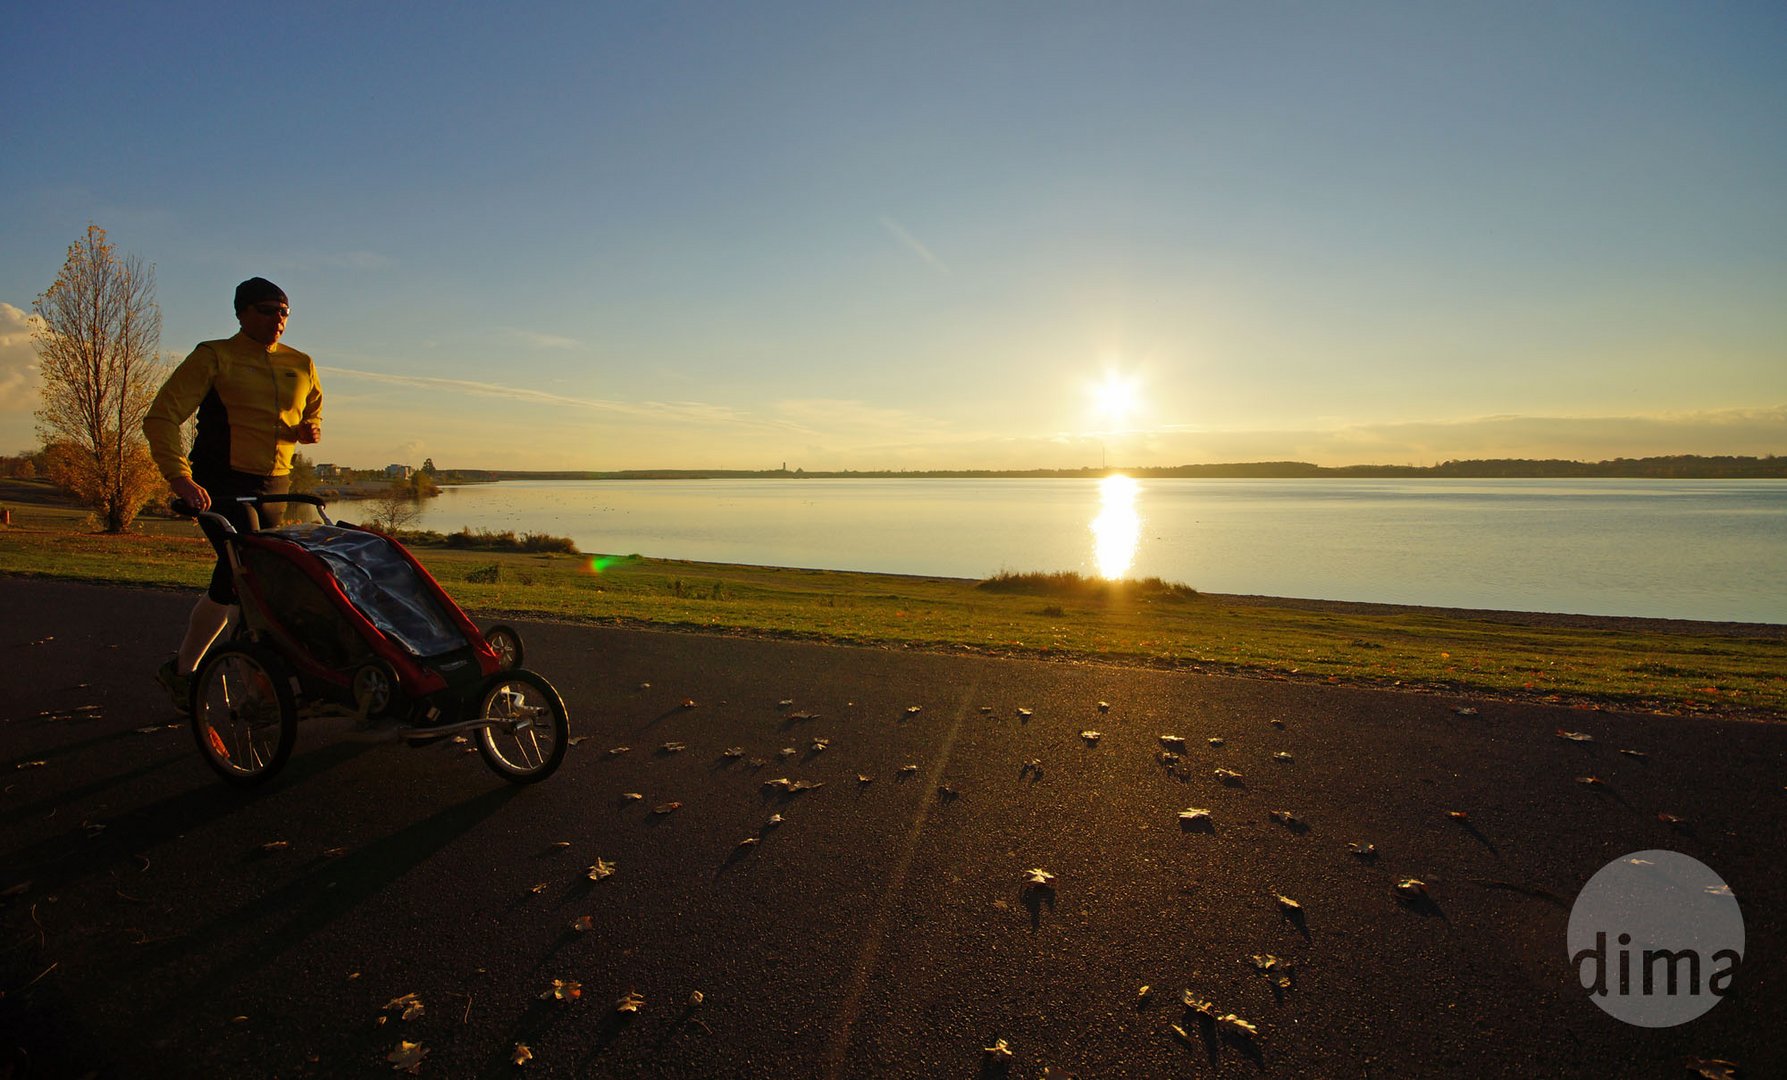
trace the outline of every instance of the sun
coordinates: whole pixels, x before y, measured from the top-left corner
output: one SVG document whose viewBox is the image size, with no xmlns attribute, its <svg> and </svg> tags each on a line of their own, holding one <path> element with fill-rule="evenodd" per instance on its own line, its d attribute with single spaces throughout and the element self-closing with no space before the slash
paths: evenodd
<svg viewBox="0 0 1787 1080">
<path fill-rule="evenodd" d="M 1127 418 L 1137 411 L 1140 404 L 1140 389 L 1137 380 L 1112 369 L 1106 373 L 1102 382 L 1095 383 L 1090 387 L 1094 410 L 1102 417 L 1107 418 L 1113 428 L 1121 428 Z"/>
</svg>

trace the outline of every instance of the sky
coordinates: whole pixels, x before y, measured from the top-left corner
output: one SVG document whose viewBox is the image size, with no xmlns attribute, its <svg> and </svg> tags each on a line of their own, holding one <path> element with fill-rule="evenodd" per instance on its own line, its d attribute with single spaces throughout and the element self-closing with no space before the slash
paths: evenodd
<svg viewBox="0 0 1787 1080">
<path fill-rule="evenodd" d="M 1787 5 L 1775 2 L 901 3 L 154 4 L 8 4 L 0 87 L 0 454 L 37 446 L 31 308 L 90 223 L 155 269 L 168 358 L 234 332 L 233 286 L 256 274 L 281 284 L 294 308 L 284 341 L 315 357 L 326 394 L 320 462 L 504 469 L 779 468 L 795 469 L 1058 468 L 1271 460 L 1409 465 L 1464 458 L 1787 453 Z"/>
</svg>

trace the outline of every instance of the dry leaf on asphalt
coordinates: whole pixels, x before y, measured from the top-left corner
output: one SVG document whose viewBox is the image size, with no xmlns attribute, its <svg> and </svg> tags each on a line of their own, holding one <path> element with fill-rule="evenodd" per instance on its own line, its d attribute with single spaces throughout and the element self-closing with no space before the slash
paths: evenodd
<svg viewBox="0 0 1787 1080">
<path fill-rule="evenodd" d="M 1034 889 L 1052 890 L 1057 876 L 1041 868 L 1032 868 L 1024 872 L 1024 879 L 1023 890 L 1028 891 Z"/>
<path fill-rule="evenodd" d="M 679 801 L 672 801 L 663 803 L 654 807 L 652 812 L 657 815 L 667 815 L 681 808 L 683 804 Z"/>
<path fill-rule="evenodd" d="M 1274 899 L 1281 911 L 1289 915 L 1296 915 L 1301 913 L 1302 905 L 1297 901 L 1287 896 L 1280 894 L 1275 894 Z"/>
<path fill-rule="evenodd" d="M 1138 988 L 1136 996 L 1137 1003 L 1139 1004 L 1146 1001 L 1151 995 L 1152 989 L 1151 985 L 1144 984 Z"/>
<path fill-rule="evenodd" d="M 1617 751 L 1621 754 L 1640 759 L 1644 759 L 1648 757 L 1648 753 L 1634 749 L 1621 749 Z"/>
<path fill-rule="evenodd" d="M 1290 989 L 1293 982 L 1292 974 L 1294 970 L 1294 965 L 1272 954 L 1256 954 L 1251 957 L 1251 964 L 1257 972 L 1266 977 L 1282 989 Z"/>
<path fill-rule="evenodd" d="M 1085 730 L 1080 733 L 1080 737 L 1089 743 L 1097 743 L 1102 737 L 1102 733 L 1095 730 Z"/>
<path fill-rule="evenodd" d="M 615 1012 L 623 1014 L 637 1014 L 645 1002 L 645 997 L 636 991 L 631 990 L 615 1004 Z"/>
<path fill-rule="evenodd" d="M 902 774 L 915 774 L 918 770 L 918 766 L 915 764 L 907 764 L 902 766 L 898 771 Z"/>
<path fill-rule="evenodd" d="M 811 744 L 811 749 L 815 752 L 822 752 L 828 748 L 830 739 L 826 738 L 815 738 Z"/>
<path fill-rule="evenodd" d="M 1447 815 L 1451 820 L 1462 823 L 1468 821 L 1468 813 L 1464 811 L 1454 810 L 1447 810 Z"/>
<path fill-rule="evenodd" d="M 777 702 L 778 707 L 787 708 L 794 705 L 794 699 L 783 699 Z"/>
<path fill-rule="evenodd" d="M 1244 779 L 1243 774 L 1231 769 L 1225 768 L 1219 768 L 1213 771 L 1213 775 L 1221 782 L 1225 784 L 1234 784 L 1240 782 Z"/>
<path fill-rule="evenodd" d="M 1394 891 L 1400 898 L 1413 901 L 1421 900 L 1428 897 L 1426 882 L 1413 878 L 1399 880 L 1394 887 Z"/>
<path fill-rule="evenodd" d="M 1226 744 L 1226 740 L 1222 737 L 1211 737 L 1207 739 L 1207 744 L 1212 747 L 1222 747 Z"/>
<path fill-rule="evenodd" d="M 766 788 L 774 788 L 786 791 L 792 787 L 792 782 L 789 778 L 783 777 L 772 779 L 764 782 L 762 786 Z"/>
<path fill-rule="evenodd" d="M 593 917 L 589 915 L 583 915 L 576 918 L 570 925 L 573 930 L 579 932 L 585 932 L 593 930 L 595 927 Z"/>
<path fill-rule="evenodd" d="M 1559 728 L 1556 732 L 1556 736 L 1561 739 L 1580 742 L 1589 742 L 1594 741 L 1594 737 L 1588 733 L 1569 731 Z"/>
<path fill-rule="evenodd" d="M 1185 749 L 1185 739 L 1177 735 L 1164 734 L 1157 737 L 1158 741 L 1165 747 L 1171 750 L 1177 751 L 1181 751 Z"/>
<path fill-rule="evenodd" d="M 382 1011 L 400 1011 L 400 1020 L 411 1021 L 424 1014 L 424 1005 L 415 993 L 409 993 L 389 1001 L 382 1007 Z"/>
<path fill-rule="evenodd" d="M 1189 1010 L 1200 1014 L 1214 1020 L 1218 1017 L 1217 1009 L 1213 1002 L 1197 997 L 1191 990 L 1187 989 L 1182 993 L 1182 1000 L 1185 1007 Z"/>
<path fill-rule="evenodd" d="M 414 1074 L 418 1073 L 423 1060 L 430 1052 L 419 1043 L 400 1040 L 398 1046 L 386 1055 L 386 1060 L 392 1064 L 395 1071 L 402 1071 Z"/>
<path fill-rule="evenodd" d="M 673 753 L 680 752 L 687 748 L 685 743 L 674 741 L 664 742 L 661 748 L 665 753 Z"/>
<path fill-rule="evenodd" d="M 1288 810 L 1273 810 L 1268 813 L 1272 819 L 1289 828 L 1297 828 L 1304 823 Z"/>
<path fill-rule="evenodd" d="M 922 706 L 918 705 L 913 705 L 908 707 L 905 711 L 907 715 L 915 715 L 922 712 Z"/>
<path fill-rule="evenodd" d="M 784 823 L 785 819 L 780 813 L 772 814 L 764 826 L 768 828 L 778 827 Z"/>
<path fill-rule="evenodd" d="M 1580 776 L 1575 778 L 1577 783 L 1587 786 L 1605 786 L 1603 780 L 1597 776 L 1590 775 L 1586 776 Z"/>
<path fill-rule="evenodd" d="M 1256 1026 L 1232 1013 L 1228 1013 L 1216 1018 L 1217 1025 L 1226 1033 L 1239 1038 L 1251 1040 L 1259 1034 Z"/>
<path fill-rule="evenodd" d="M 738 842 L 736 848 L 748 848 L 757 845 L 760 839 L 756 837 L 747 837 Z"/>
<path fill-rule="evenodd" d="M 1376 854 L 1375 845 L 1370 843 L 1351 842 L 1348 848 L 1353 855 L 1362 859 L 1374 858 Z"/>
<path fill-rule="evenodd" d="M 1292 762 L 1294 759 L 1290 753 L 1281 751 L 1273 754 L 1273 760 L 1286 763 Z"/>
<path fill-rule="evenodd" d="M 742 747 L 728 747 L 722 751 L 722 756 L 731 759 L 735 759 L 743 757 L 745 753 Z"/>
<path fill-rule="evenodd" d="M 599 858 L 588 870 L 588 879 L 594 881 L 600 881 L 616 872 L 616 864 Z"/>
<path fill-rule="evenodd" d="M 868 784 L 874 782 L 874 777 L 870 775 L 858 773 L 856 778 L 859 784 Z"/>
<path fill-rule="evenodd" d="M 992 1062 L 999 1063 L 1009 1062 L 1014 1056 L 1006 1039 L 997 1039 L 994 1044 L 983 1048 L 983 1055 Z"/>
<path fill-rule="evenodd" d="M 692 698 L 690 699 L 684 699 L 681 703 L 681 708 L 686 710 L 697 708 L 697 702 Z"/>
<path fill-rule="evenodd" d="M 511 1062 L 517 1066 L 524 1066 L 533 1059 L 533 1054 L 530 1048 L 524 1043 L 517 1043 L 511 1056 Z"/>
<path fill-rule="evenodd" d="M 1674 814 L 1665 812 L 1659 812 L 1656 816 L 1659 821 L 1677 828 L 1682 828 L 1686 826 L 1686 819 Z"/>
<path fill-rule="evenodd" d="M 549 882 L 540 882 L 530 888 L 530 892 L 537 895 L 545 892 L 549 887 Z"/>
<path fill-rule="evenodd" d="M 642 801 L 644 797 L 642 793 L 636 792 L 624 792 L 621 797 L 623 801 Z"/>
<path fill-rule="evenodd" d="M 1739 1066 L 1731 1061 L 1719 1059 L 1688 1058 L 1685 1063 L 1686 1070 L 1708 1080 L 1737 1080 L 1739 1073 Z"/>
<path fill-rule="evenodd" d="M 621 745 L 610 748 L 606 753 L 610 756 L 616 756 L 630 752 L 631 747 L 626 745 Z"/>
<path fill-rule="evenodd" d="M 1181 822 L 1189 824 L 1198 824 L 1209 823 L 1213 820 L 1209 809 L 1192 807 L 1181 811 L 1178 816 Z"/>
<path fill-rule="evenodd" d="M 1016 711 L 1018 717 L 1026 719 L 1031 718 L 1034 714 L 1033 709 L 1025 707 L 1020 707 Z"/>
<path fill-rule="evenodd" d="M 574 980 L 566 980 L 554 978 L 551 986 L 539 994 L 539 998 L 562 1001 L 572 1001 L 578 999 L 582 994 L 581 984 Z"/>
<path fill-rule="evenodd" d="M 788 788 L 789 792 L 794 793 L 818 789 L 824 787 L 826 782 L 819 782 L 804 780 L 799 780 L 790 784 Z"/>
<path fill-rule="evenodd" d="M 287 850 L 290 842 L 281 840 L 267 842 L 260 845 L 260 850 L 267 852 L 273 852 Z"/>
<path fill-rule="evenodd" d="M 790 757 L 794 756 L 799 752 L 793 747 L 785 747 L 778 751 L 779 755 L 783 757 Z"/>
<path fill-rule="evenodd" d="M 1110 711 L 1111 705 L 1106 701 L 1100 700 L 1097 704 L 1097 710 L 1102 713 Z"/>
</svg>

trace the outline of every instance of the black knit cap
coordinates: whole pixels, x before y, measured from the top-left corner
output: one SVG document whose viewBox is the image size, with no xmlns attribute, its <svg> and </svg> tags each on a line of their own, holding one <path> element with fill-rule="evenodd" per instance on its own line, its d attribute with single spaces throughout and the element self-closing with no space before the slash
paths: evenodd
<svg viewBox="0 0 1787 1080">
<path fill-rule="evenodd" d="M 283 303 L 289 303 L 287 296 L 278 286 L 265 278 L 253 277 L 239 284 L 235 290 L 234 303 L 234 310 L 239 313 L 246 308 L 255 304 L 268 301 L 277 301 Z"/>
</svg>

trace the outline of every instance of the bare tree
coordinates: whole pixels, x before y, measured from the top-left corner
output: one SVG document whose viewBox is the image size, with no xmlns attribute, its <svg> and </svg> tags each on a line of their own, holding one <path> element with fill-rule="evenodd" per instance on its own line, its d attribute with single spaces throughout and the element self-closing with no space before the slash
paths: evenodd
<svg viewBox="0 0 1787 1080">
<path fill-rule="evenodd" d="M 393 534 L 415 523 L 422 516 L 423 507 L 411 485 L 402 481 L 393 481 L 382 494 L 368 501 L 370 512 L 368 524 L 380 531 Z"/>
<path fill-rule="evenodd" d="M 90 224 L 85 237 L 70 246 L 63 268 L 54 283 L 32 303 L 39 322 L 34 333 L 42 380 L 42 406 L 36 413 L 38 432 L 49 450 L 51 478 L 93 508 L 107 533 L 126 532 L 139 510 L 159 492 L 160 482 L 140 427 L 168 365 L 158 356 L 161 315 L 155 296 L 154 272 L 133 256 L 121 259 L 100 227 Z"/>
</svg>

